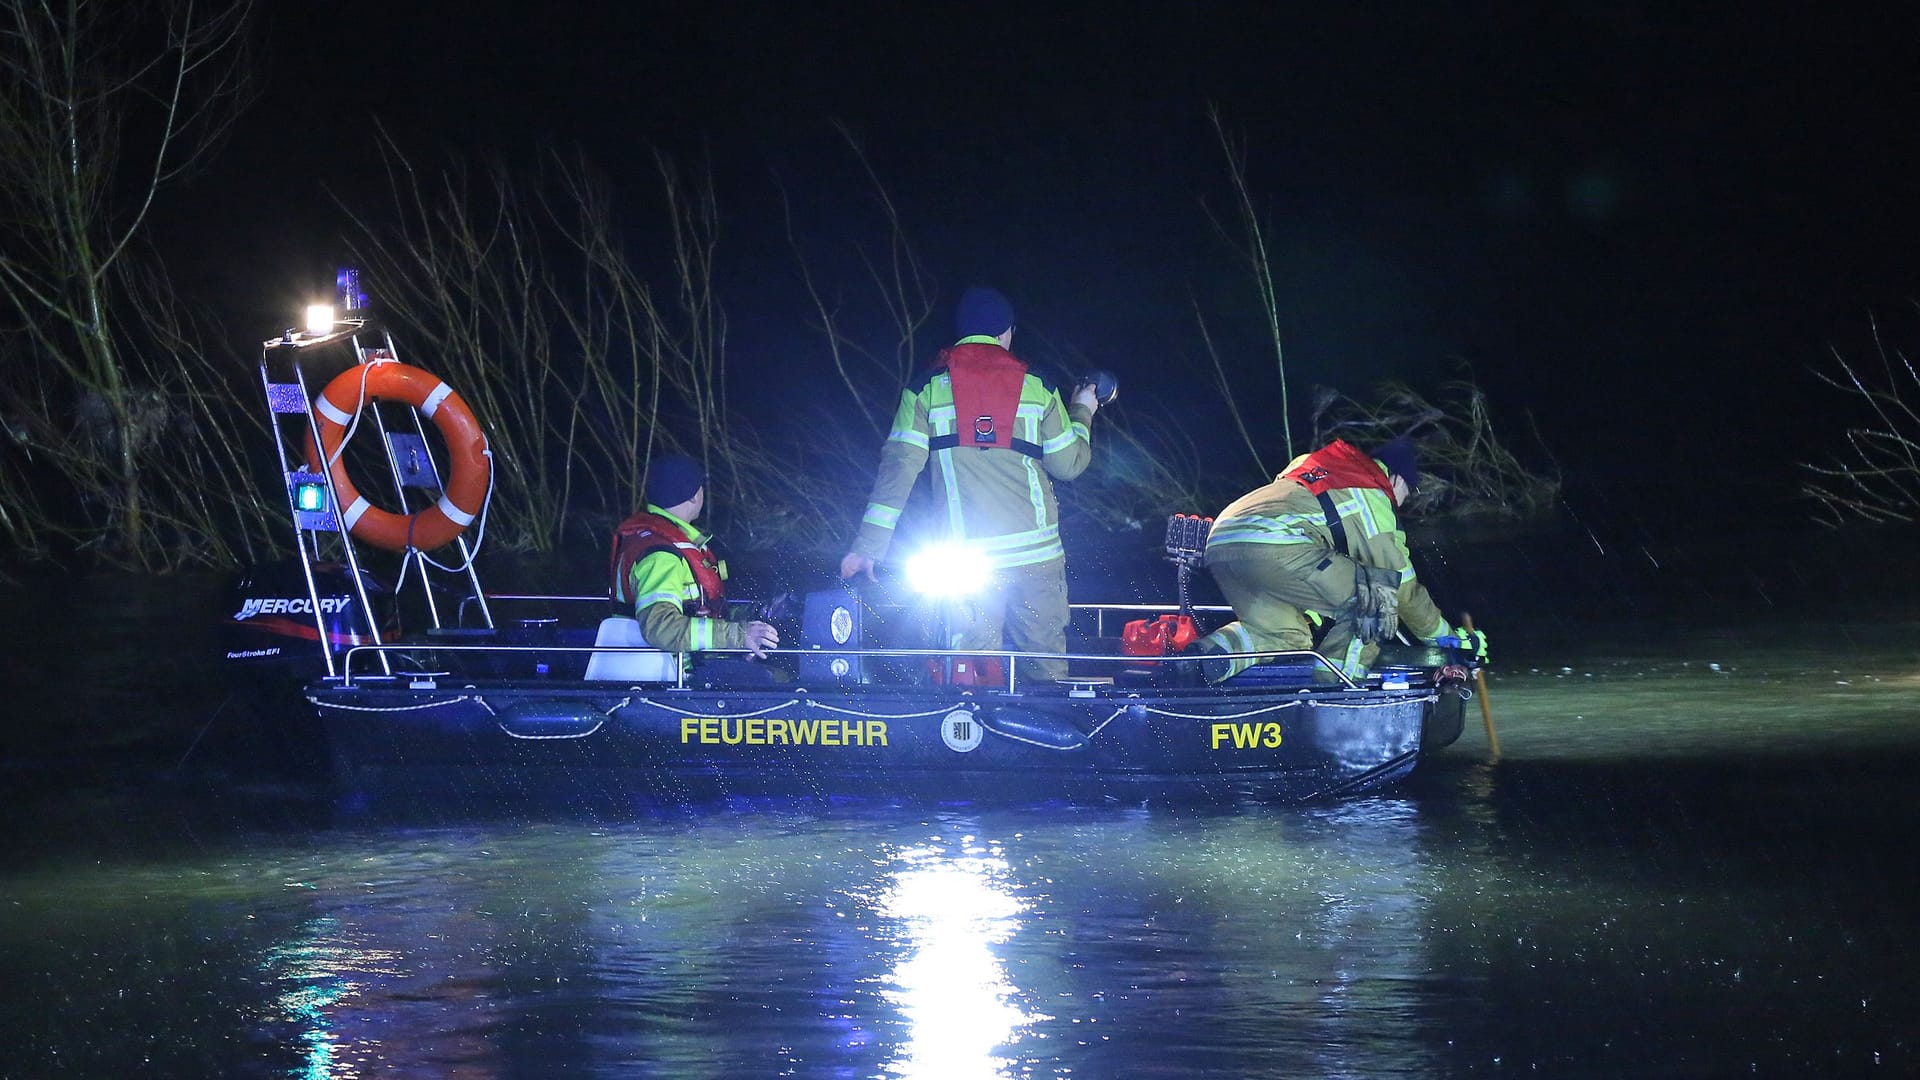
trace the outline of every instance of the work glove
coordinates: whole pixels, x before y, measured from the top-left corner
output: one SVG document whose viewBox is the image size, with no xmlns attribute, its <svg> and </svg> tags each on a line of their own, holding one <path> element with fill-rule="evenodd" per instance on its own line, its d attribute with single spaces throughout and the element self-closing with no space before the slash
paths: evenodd
<svg viewBox="0 0 1920 1080">
<path fill-rule="evenodd" d="M 1434 643 L 1443 647 L 1457 649 L 1483 661 L 1487 659 L 1487 637 L 1483 631 L 1456 628 L 1446 631 L 1435 639 Z"/>
<path fill-rule="evenodd" d="M 1355 565 L 1355 590 L 1352 602 L 1356 636 L 1366 643 L 1380 642 L 1393 638 L 1398 628 L 1398 595 L 1400 576 L 1398 572 L 1362 565 Z"/>
</svg>

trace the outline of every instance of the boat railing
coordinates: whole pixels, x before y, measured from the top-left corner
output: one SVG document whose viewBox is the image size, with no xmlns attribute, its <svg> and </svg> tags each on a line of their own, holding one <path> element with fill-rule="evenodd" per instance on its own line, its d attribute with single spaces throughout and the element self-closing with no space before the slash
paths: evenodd
<svg viewBox="0 0 1920 1080">
<path fill-rule="evenodd" d="M 1224 605 L 1192 605 L 1184 609 L 1172 602 L 1155 603 L 1086 603 L 1069 605 L 1071 612 L 1093 612 L 1095 617 L 1096 636 L 1106 637 L 1106 619 L 1109 614 L 1122 615 L 1140 615 L 1182 613 L 1191 614 L 1203 613 L 1208 615 L 1232 617 L 1232 607 Z"/>
<path fill-rule="evenodd" d="M 1321 653 L 1309 650 L 1288 650 L 1233 653 L 1181 654 L 1148 657 L 1106 654 L 1043 653 L 1009 650 L 878 648 L 857 649 L 804 647 L 764 649 L 764 655 L 810 658 L 842 657 L 883 661 L 918 658 L 974 661 L 984 657 L 1003 660 L 1004 674 L 994 685 L 1010 694 L 1020 693 L 1019 661 L 1057 661 L 1122 668 L 1150 664 L 1188 665 L 1207 660 L 1250 660 L 1259 663 L 1288 659 L 1309 662 L 1332 675 L 1342 689 L 1364 689 Z M 423 677 L 428 684 L 447 672 L 397 672 L 393 674 L 356 674 L 357 664 L 394 654 L 418 653 L 533 654 L 545 655 L 610 653 L 661 654 L 668 651 L 641 647 L 587 645 L 414 642 L 355 645 L 347 651 L 340 676 L 328 676 L 347 689 L 359 682 L 408 679 L 418 685 Z M 1085 676 L 1078 678 L 1071 676 L 1043 681 L 1068 687 L 1070 692 L 1111 682 L 1111 676 Z M 699 655 L 749 657 L 754 650 L 717 648 L 700 651 Z M 686 664 L 681 663 L 674 679 L 661 682 L 676 689 L 687 689 Z"/>
<path fill-rule="evenodd" d="M 1173 613 L 1183 611 L 1179 604 L 1169 601 L 1137 603 L 1078 603 L 1068 605 L 1073 614 L 1091 613 L 1095 618 L 1095 636 L 1106 637 L 1108 616 L 1138 616 Z M 489 593 L 485 594 L 486 603 L 609 604 L 609 598 L 604 594 Z M 1234 609 L 1225 605 L 1192 605 L 1185 609 L 1185 613 L 1231 618 Z M 473 597 L 462 600 L 460 625 L 465 625 L 464 615 L 469 604 L 475 602 Z"/>
<path fill-rule="evenodd" d="M 484 597 L 485 604 L 502 603 L 573 603 L 608 605 L 612 602 L 606 594 L 582 595 L 576 594 L 501 593 L 487 592 Z M 465 626 L 469 605 L 475 602 L 475 598 L 469 597 L 462 600 L 458 612 L 457 625 Z"/>
</svg>

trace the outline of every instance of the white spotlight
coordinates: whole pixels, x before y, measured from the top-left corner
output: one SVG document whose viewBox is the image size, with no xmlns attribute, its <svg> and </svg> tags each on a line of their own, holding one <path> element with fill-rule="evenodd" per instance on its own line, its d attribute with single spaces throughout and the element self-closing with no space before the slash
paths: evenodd
<svg viewBox="0 0 1920 1080">
<path fill-rule="evenodd" d="M 958 596 L 972 593 L 986 584 L 991 575 L 991 566 L 985 554 L 961 544 L 945 544 L 926 549 L 911 557 L 905 566 L 909 584 L 918 592 L 938 596 Z"/>
</svg>

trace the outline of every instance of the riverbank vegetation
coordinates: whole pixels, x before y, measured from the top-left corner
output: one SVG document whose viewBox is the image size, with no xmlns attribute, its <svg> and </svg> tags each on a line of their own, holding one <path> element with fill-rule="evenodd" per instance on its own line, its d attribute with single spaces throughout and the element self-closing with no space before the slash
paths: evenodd
<svg viewBox="0 0 1920 1080">
<path fill-rule="evenodd" d="M 1851 398 L 1856 419 L 1840 433 L 1846 448 L 1835 452 L 1826 462 L 1805 465 L 1812 477 L 1803 483 L 1802 492 L 1821 506 L 1823 523 L 1838 526 L 1851 522 L 1913 522 L 1920 516 L 1920 375 L 1909 356 L 1885 342 L 1878 323 L 1873 323 L 1870 360 L 1850 361 L 1838 348 L 1832 351 L 1832 370 L 1815 370 L 1816 377 L 1836 391 Z"/>
<path fill-rule="evenodd" d="M 378 132 L 390 205 L 339 205 L 366 282 L 404 360 L 432 369 L 465 396 L 490 434 L 496 478 L 484 535 L 490 549 L 537 553 L 599 545 L 610 523 L 639 505 L 647 462 L 662 452 L 688 452 L 708 464 L 713 524 L 738 549 L 838 551 L 857 518 L 899 394 L 941 344 L 956 283 L 941 281 L 915 246 L 907 212 L 851 129 L 839 128 L 872 214 L 863 233 L 818 229 L 817 208 L 780 192 L 792 278 L 756 286 L 791 293 L 793 354 L 744 372 L 732 363 L 730 311 L 718 271 L 734 248 L 707 164 L 655 153 L 651 199 L 624 198 L 584 155 L 547 151 L 531 169 L 450 159 L 429 164 Z M 270 444 L 254 361 L 222 349 L 208 319 L 175 293 L 142 227 L 170 184 L 209 160 L 250 96 L 244 29 L 250 5 L 153 5 L 135 26 L 104 27 L 89 6 L 57 9 L 0 0 L 0 64 L 8 71 L 0 136 L 0 547 L 9 561 L 83 556 L 146 571 L 256 563 L 286 545 L 279 477 L 261 474 Z M 1214 384 L 1174 401 L 1144 386 L 1098 418 L 1094 467 L 1060 492 L 1066 529 L 1157 532 L 1169 512 L 1209 512 L 1311 446 L 1297 445 L 1270 241 L 1275 227 L 1248 174 L 1246 150 L 1216 109 L 1208 114 L 1226 161 L 1228 213 L 1203 212 L 1248 283 L 1243 295 L 1189 295 L 1171 309 L 1191 311 L 1199 344 L 1186 366 L 1212 365 Z M 1530 471 L 1495 437 L 1485 396 L 1461 381 L 1430 402 L 1411 386 L 1324 392 L 1313 414 L 1315 437 L 1413 435 L 1429 456 L 1435 511 L 1528 513 L 1550 501 L 1553 481 Z M 1104 365 L 1039 327 L 1022 327 L 1019 353 L 1070 391 L 1073 378 Z"/>
<path fill-rule="evenodd" d="M 1436 401 L 1406 383 L 1390 381 L 1375 386 L 1363 401 L 1327 388 L 1318 388 L 1312 414 L 1316 445 L 1339 437 L 1362 447 L 1377 445 L 1397 436 L 1407 436 L 1418 446 L 1423 476 L 1419 491 L 1408 501 L 1417 513 L 1478 518 L 1525 519 L 1549 511 L 1559 497 L 1561 482 L 1556 472 L 1528 465 L 1496 434 L 1486 394 L 1469 378 L 1443 383 Z"/>
<path fill-rule="evenodd" d="M 1289 417 L 1290 396 L 1278 302 L 1267 237 L 1271 229 L 1257 205 L 1248 181 L 1246 148 L 1214 107 L 1208 114 L 1223 153 L 1235 210 L 1231 226 L 1209 210 L 1214 229 L 1248 275 L 1274 356 L 1273 392 L 1280 403 L 1280 455 L 1272 455 L 1272 428 L 1249 419 L 1241 402 L 1265 396 L 1247 391 L 1248 365 L 1225 362 L 1210 330 L 1206 306 L 1191 297 L 1194 319 L 1209 360 L 1215 390 L 1260 480 L 1276 474 L 1297 455 L 1339 438 L 1366 448 L 1403 436 L 1417 445 L 1424 476 L 1410 509 L 1419 514 L 1519 520 L 1547 513 L 1559 498 L 1560 478 L 1555 471 L 1526 463 L 1493 428 L 1491 404 L 1469 374 L 1443 383 L 1434 399 L 1407 382 L 1389 379 L 1354 393 L 1327 386 L 1314 386 L 1311 445 L 1296 446 Z M 1219 490 L 1212 505 L 1222 505 Z"/>
<path fill-rule="evenodd" d="M 151 209 L 169 188 L 211 160 L 253 93 L 245 34 L 250 3 L 157 3 L 128 7 L 0 1 L 0 549 L 14 558 L 46 558 L 77 550 L 144 571 L 241 562 L 265 555 L 271 517 L 244 478 L 256 432 L 236 405 L 247 371 L 208 349 L 207 317 L 181 302 L 146 234 Z"/>
<path fill-rule="evenodd" d="M 641 484 L 650 458 L 667 452 L 689 453 L 707 464 L 717 522 L 752 521 L 820 532 L 820 502 L 784 472 L 771 435 L 729 401 L 728 316 L 714 285 L 720 217 L 707 178 L 661 154 L 655 156 L 668 273 L 651 281 L 621 244 L 621 224 L 603 178 L 584 160 L 552 153 L 530 174 L 452 164 L 434 173 L 418 167 L 383 136 L 394 206 L 378 220 L 346 207 L 358 226 L 356 247 L 381 310 L 406 336 L 408 352 L 462 391 L 490 431 L 498 485 L 489 514 L 488 541 L 513 551 L 552 551 L 574 530 L 598 536 L 642 501 Z"/>
</svg>

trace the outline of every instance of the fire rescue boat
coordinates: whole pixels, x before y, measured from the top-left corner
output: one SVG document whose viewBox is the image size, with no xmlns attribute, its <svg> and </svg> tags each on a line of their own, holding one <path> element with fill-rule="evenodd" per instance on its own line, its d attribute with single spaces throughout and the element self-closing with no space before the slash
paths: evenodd
<svg viewBox="0 0 1920 1080">
<path fill-rule="evenodd" d="M 348 310 L 264 342 L 259 368 L 298 552 L 290 563 L 248 576 L 228 620 L 229 664 L 297 688 L 301 705 L 323 726 L 339 783 L 358 791 L 550 797 L 582 793 L 619 799 L 678 800 L 761 794 L 990 800 L 1247 798 L 1297 802 L 1374 792 L 1407 776 L 1421 758 L 1459 737 L 1471 660 L 1436 649 L 1410 655 L 1355 682 L 1314 652 L 1257 654 L 1262 663 L 1210 687 L 1179 651 L 1194 619 L 1228 615 L 1186 603 L 1186 576 L 1198 563 L 1201 518 L 1170 521 L 1166 551 L 1179 573 L 1179 599 L 1170 603 L 1077 604 L 1068 679 L 1025 678 L 1017 651 L 961 655 L 934 648 L 943 600 L 834 586 L 799 597 L 784 612 L 783 647 L 762 662 L 720 652 L 680 656 L 633 643 L 634 620 L 616 614 L 606 596 L 487 592 L 474 559 L 483 538 L 493 459 L 482 428 L 461 396 L 425 370 L 402 363 L 391 334 L 376 327 L 343 274 Z M 385 462 L 387 510 L 374 505 L 347 474 L 347 443 L 364 430 L 362 454 Z"/>
</svg>

